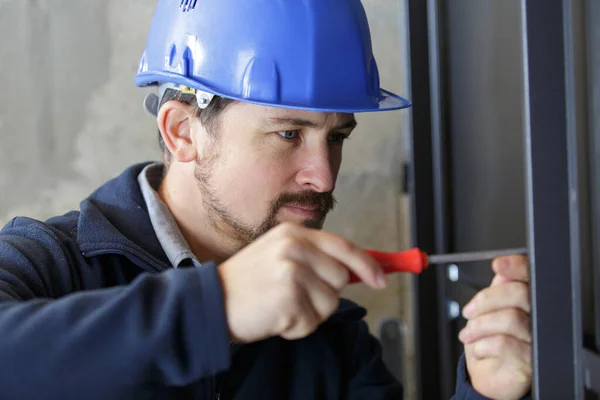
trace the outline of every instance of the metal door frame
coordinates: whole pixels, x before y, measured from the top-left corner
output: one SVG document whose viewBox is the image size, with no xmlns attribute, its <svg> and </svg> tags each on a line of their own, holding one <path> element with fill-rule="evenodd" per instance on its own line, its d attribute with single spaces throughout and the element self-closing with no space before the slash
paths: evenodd
<svg viewBox="0 0 600 400">
<path fill-rule="evenodd" d="M 573 48 L 573 11 L 576 0 L 522 0 L 525 73 L 525 147 L 527 230 L 530 257 L 533 347 L 532 354 L 534 372 L 532 392 L 535 399 L 556 398 L 583 399 L 585 387 L 600 394 L 600 358 L 596 350 L 583 348 L 581 313 L 581 254 L 579 217 L 579 182 Z M 413 218 L 413 244 L 428 252 L 444 252 L 448 250 L 448 186 L 448 148 L 444 119 L 445 105 L 443 44 L 440 40 L 440 1 L 408 0 L 408 10 L 411 81 L 413 106 L 412 123 L 413 130 L 410 178 Z M 422 399 L 446 399 L 453 393 L 453 365 L 450 348 L 451 342 L 445 288 L 445 269 L 428 270 L 417 278 L 416 335 L 418 380 L 417 387 Z M 600 123 L 592 126 L 595 143 L 600 147 Z M 595 298 L 600 298 L 600 272 L 595 273 Z M 593 178 L 600 179 L 600 164 L 592 157 L 592 164 L 599 166 L 591 172 Z M 595 206 L 596 229 L 600 230 L 600 205 Z M 596 326 L 600 326 L 600 313 L 596 307 Z M 593 96 L 592 111 L 600 102 Z M 599 262 L 596 256 L 595 271 L 600 271 Z M 597 59 L 595 71 L 600 70 Z"/>
</svg>

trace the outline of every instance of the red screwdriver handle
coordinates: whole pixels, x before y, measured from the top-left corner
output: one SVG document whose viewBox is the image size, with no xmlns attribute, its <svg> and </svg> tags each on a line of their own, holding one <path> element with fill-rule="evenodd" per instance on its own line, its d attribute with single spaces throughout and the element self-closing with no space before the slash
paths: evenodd
<svg viewBox="0 0 600 400">
<path fill-rule="evenodd" d="M 381 266 L 385 274 L 400 272 L 405 272 L 419 274 L 428 267 L 428 257 L 426 253 L 417 248 L 415 248 L 405 251 L 391 253 L 372 250 L 363 250 L 368 254 L 372 256 Z M 357 283 L 362 280 L 352 273 L 351 275 L 349 283 Z"/>
</svg>

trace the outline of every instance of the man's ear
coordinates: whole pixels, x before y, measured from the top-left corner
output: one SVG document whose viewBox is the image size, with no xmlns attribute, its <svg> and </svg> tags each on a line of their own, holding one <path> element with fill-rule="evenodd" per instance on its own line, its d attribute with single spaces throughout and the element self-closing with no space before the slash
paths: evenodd
<svg viewBox="0 0 600 400">
<path fill-rule="evenodd" d="M 174 160 L 184 163 L 196 160 L 197 156 L 197 151 L 192 133 L 192 122 L 195 117 L 195 113 L 192 106 L 186 104 L 178 101 L 168 101 L 159 109 L 157 117 L 157 123 L 166 147 L 171 154 Z"/>
</svg>

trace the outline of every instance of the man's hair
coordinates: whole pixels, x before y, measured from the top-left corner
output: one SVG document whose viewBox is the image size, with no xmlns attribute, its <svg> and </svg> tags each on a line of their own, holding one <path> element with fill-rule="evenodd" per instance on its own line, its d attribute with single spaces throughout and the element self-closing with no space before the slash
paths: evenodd
<svg viewBox="0 0 600 400">
<path fill-rule="evenodd" d="M 167 101 L 177 101 L 192 106 L 196 116 L 206 128 L 208 133 L 216 137 L 218 126 L 218 116 L 225 110 L 227 106 L 235 102 L 235 100 L 218 96 L 215 96 L 205 109 L 201 109 L 197 104 L 196 95 L 173 89 L 166 89 L 158 108 L 159 110 Z M 166 146 L 159 129 L 158 136 L 159 144 L 162 151 L 165 164 L 168 169 L 170 163 L 171 155 Z"/>
</svg>

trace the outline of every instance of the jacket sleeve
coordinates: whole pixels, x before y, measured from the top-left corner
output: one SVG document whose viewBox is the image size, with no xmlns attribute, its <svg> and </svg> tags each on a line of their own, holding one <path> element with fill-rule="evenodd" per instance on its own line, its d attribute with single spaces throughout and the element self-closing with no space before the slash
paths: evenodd
<svg viewBox="0 0 600 400">
<path fill-rule="evenodd" d="M 466 366 L 466 361 L 464 353 L 459 360 L 457 371 L 456 392 L 455 396 L 452 397 L 452 400 L 490 400 L 489 398 L 484 396 L 480 394 L 474 389 L 470 383 Z M 528 395 L 521 400 L 531 400 L 531 397 Z"/>
<path fill-rule="evenodd" d="M 463 354 L 459 360 L 457 371 L 456 390 L 456 394 L 452 398 L 452 400 L 492 400 L 480 394 L 472 387 L 468 378 L 468 374 L 467 370 L 466 365 L 465 355 Z"/>
<path fill-rule="evenodd" d="M 129 285 L 97 290 L 74 292 L 56 297 L 56 292 L 62 291 L 78 279 L 77 272 L 68 261 L 72 257 L 64 243 L 49 231 L 34 227 L 13 227 L 9 225 L 0 235 L 0 398 L 5 399 L 110 399 L 147 398 L 155 387 L 184 385 L 227 368 L 229 364 L 229 337 L 223 303 L 220 281 L 214 264 L 198 268 L 183 268 L 159 274 L 141 274 Z"/>
</svg>

